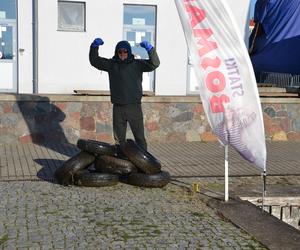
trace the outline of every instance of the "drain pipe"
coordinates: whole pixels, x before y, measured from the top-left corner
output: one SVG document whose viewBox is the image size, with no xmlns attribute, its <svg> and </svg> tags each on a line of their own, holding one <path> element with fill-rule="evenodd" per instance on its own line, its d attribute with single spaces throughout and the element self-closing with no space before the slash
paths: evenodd
<svg viewBox="0 0 300 250">
<path fill-rule="evenodd" d="M 32 37 L 33 43 L 32 41 L 33 47 L 33 73 L 33 81 L 32 79 L 33 85 L 33 92 L 34 94 L 38 93 L 38 0 L 32 0 Z"/>
</svg>

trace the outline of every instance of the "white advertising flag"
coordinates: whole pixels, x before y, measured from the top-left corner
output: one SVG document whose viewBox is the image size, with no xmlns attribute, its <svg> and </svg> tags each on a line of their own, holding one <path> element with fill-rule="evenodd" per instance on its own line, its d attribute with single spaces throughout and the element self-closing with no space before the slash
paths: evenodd
<svg viewBox="0 0 300 250">
<path fill-rule="evenodd" d="M 266 152 L 265 137 L 262 112 L 257 86 L 251 62 L 246 47 L 230 10 L 224 1 L 220 0 L 175 0 L 177 8 L 183 28 L 188 47 L 195 70 L 197 80 L 199 84 L 200 97 L 208 120 L 213 130 L 223 145 L 230 145 L 238 151 L 242 157 L 254 164 L 260 169 L 266 171 Z"/>
</svg>

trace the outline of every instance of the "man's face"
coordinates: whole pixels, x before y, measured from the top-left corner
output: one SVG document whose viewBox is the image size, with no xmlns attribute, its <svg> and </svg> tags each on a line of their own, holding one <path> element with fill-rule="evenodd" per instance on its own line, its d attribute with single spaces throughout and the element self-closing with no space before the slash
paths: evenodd
<svg viewBox="0 0 300 250">
<path fill-rule="evenodd" d="M 118 55 L 119 57 L 122 61 L 128 58 L 128 51 L 125 49 L 119 49 L 118 51 Z"/>
</svg>

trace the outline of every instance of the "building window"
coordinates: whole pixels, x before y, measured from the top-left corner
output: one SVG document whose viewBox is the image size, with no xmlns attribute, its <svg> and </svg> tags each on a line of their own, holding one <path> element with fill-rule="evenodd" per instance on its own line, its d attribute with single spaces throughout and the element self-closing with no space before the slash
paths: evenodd
<svg viewBox="0 0 300 250">
<path fill-rule="evenodd" d="M 156 6 L 145 5 L 141 5 L 125 4 L 124 7 L 123 32 L 123 39 L 128 41 L 132 48 L 132 53 L 137 57 L 135 58 L 147 59 L 148 57 L 146 50 L 139 46 L 140 42 L 145 40 L 149 42 L 155 47 L 156 40 Z M 154 85 L 155 73 L 153 72 L 143 74 L 143 90 L 148 91 L 154 91 Z"/>
<path fill-rule="evenodd" d="M 0 19 L 16 19 L 16 0 L 0 0 Z M 0 31 L 1 33 L 1 28 Z"/>
<path fill-rule="evenodd" d="M 195 69 L 193 64 L 192 64 L 190 56 L 188 56 L 188 61 L 187 78 L 187 94 L 190 95 L 198 95 L 199 93 L 199 84 L 197 80 L 196 75 Z"/>
<path fill-rule="evenodd" d="M 62 1 L 58 1 L 58 30 L 63 31 L 85 31 L 86 27 L 85 26 L 85 2 L 80 2 Z"/>
</svg>

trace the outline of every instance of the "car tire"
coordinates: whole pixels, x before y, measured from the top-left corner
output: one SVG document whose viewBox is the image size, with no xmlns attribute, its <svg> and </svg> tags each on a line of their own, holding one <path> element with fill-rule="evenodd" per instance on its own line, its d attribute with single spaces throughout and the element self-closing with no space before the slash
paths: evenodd
<svg viewBox="0 0 300 250">
<path fill-rule="evenodd" d="M 130 174 L 126 180 L 126 183 L 132 185 L 141 187 L 154 188 L 161 188 L 165 186 L 171 181 L 171 177 L 169 173 L 165 171 L 158 172 L 160 173 L 149 175 L 150 174 L 138 173 L 134 173 Z"/>
<path fill-rule="evenodd" d="M 84 151 L 98 155 L 111 155 L 111 156 L 115 155 L 116 151 L 116 147 L 115 146 L 108 143 L 94 140 L 83 139 L 79 139 L 77 142 L 77 146 L 80 150 Z"/>
<path fill-rule="evenodd" d="M 124 174 L 128 174 L 132 173 L 137 172 L 137 169 L 133 163 L 127 160 L 117 158 L 112 156 L 104 155 L 98 155 L 95 160 L 94 167 L 98 172 L 116 174 L 122 175 Z"/>
<path fill-rule="evenodd" d="M 101 173 L 93 171 L 81 171 L 76 174 L 74 178 L 75 180 L 75 185 L 81 186 L 92 187 L 97 187 L 112 186 L 117 184 L 119 180 L 119 179 L 118 175 L 106 173 Z"/>
<path fill-rule="evenodd" d="M 75 174 L 79 171 L 89 167 L 94 161 L 95 160 L 95 156 L 94 155 L 84 151 L 82 151 L 77 154 L 66 161 L 57 169 L 56 170 L 54 175 L 57 180 L 59 184 L 66 185 L 70 185 L 74 183 L 74 179 L 73 178 Z"/>
<path fill-rule="evenodd" d="M 142 172 L 148 174 L 156 174 L 160 172 L 161 170 L 161 163 L 151 154 L 138 145 L 135 141 L 129 139 L 124 143 L 120 144 L 121 149 L 123 152 L 134 165 Z"/>
</svg>

